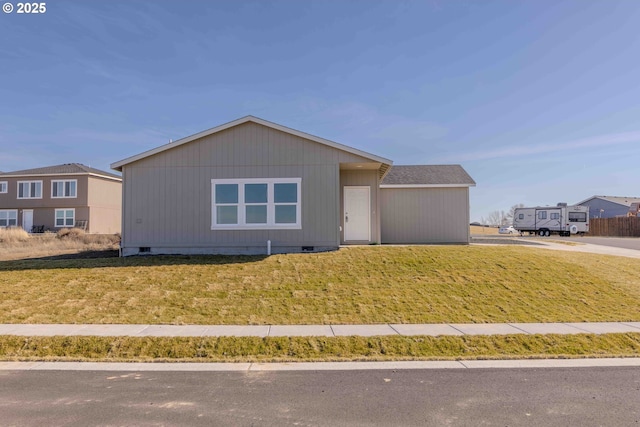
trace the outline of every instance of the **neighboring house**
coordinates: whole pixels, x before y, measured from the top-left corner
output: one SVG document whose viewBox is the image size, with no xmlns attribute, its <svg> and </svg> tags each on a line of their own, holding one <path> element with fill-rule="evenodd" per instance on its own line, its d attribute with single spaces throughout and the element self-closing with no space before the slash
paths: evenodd
<svg viewBox="0 0 640 427">
<path fill-rule="evenodd" d="M 155 253 L 190 254 L 194 253 L 255 254 L 334 250 L 344 244 L 403 243 L 469 243 L 469 187 L 476 184 L 460 166 L 430 166 L 392 167 L 392 161 L 375 155 L 251 116 L 242 118 L 114 163 L 110 167 L 123 173 L 123 205 L 122 254 Z"/>
<path fill-rule="evenodd" d="M 30 232 L 47 230 L 54 231 L 64 228 L 78 226 L 90 233 L 119 234 L 121 222 L 122 181 L 120 176 L 76 163 L 67 164 L 0 173 L 0 227 L 19 226 Z"/>
<path fill-rule="evenodd" d="M 599 196 L 594 196 L 580 202 L 576 205 L 589 206 L 590 218 L 610 218 L 623 216 L 627 216 L 633 203 L 640 203 L 640 198 L 636 197 Z"/>
</svg>

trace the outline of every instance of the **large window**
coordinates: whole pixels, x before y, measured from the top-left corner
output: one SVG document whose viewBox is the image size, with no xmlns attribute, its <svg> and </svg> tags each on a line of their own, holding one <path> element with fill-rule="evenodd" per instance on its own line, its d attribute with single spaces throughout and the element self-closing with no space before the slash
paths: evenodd
<svg viewBox="0 0 640 427">
<path fill-rule="evenodd" d="M 52 183 L 52 189 L 51 198 L 76 198 L 77 196 L 76 190 L 77 184 L 77 180 L 53 180 Z"/>
<path fill-rule="evenodd" d="M 55 209 L 55 227 L 73 227 L 75 223 L 75 209 Z"/>
<path fill-rule="evenodd" d="M 0 210 L 0 228 L 3 228 L 13 226 L 17 226 L 17 210 Z"/>
<path fill-rule="evenodd" d="M 545 211 L 538 211 L 538 219 L 541 220 L 547 219 L 547 212 Z"/>
<path fill-rule="evenodd" d="M 0 193 L 7 193 L 8 191 L 8 185 L 7 181 L 0 181 Z"/>
<path fill-rule="evenodd" d="M 569 222 L 587 222 L 587 216 L 586 212 L 569 212 L 568 214 L 569 220 Z"/>
<path fill-rule="evenodd" d="M 212 179 L 212 229 L 301 229 L 301 178 L 277 178 L 275 179 Z"/>
<path fill-rule="evenodd" d="M 28 199 L 33 198 L 38 199 L 42 198 L 42 181 L 18 181 L 18 199 Z"/>
</svg>

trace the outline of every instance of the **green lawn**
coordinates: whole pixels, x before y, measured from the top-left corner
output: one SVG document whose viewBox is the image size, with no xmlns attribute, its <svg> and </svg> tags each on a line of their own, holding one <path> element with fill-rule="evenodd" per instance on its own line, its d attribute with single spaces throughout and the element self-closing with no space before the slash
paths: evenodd
<svg viewBox="0 0 640 427">
<path fill-rule="evenodd" d="M 424 246 L 402 247 L 380 246 L 346 248 L 333 253 L 279 255 L 268 257 L 146 257 L 63 260 L 0 261 L 0 323 L 118 323 L 185 324 L 306 324 L 548 322 L 609 321 L 640 321 L 640 260 L 580 253 L 554 251 L 509 245 L 505 246 Z"/>
</svg>

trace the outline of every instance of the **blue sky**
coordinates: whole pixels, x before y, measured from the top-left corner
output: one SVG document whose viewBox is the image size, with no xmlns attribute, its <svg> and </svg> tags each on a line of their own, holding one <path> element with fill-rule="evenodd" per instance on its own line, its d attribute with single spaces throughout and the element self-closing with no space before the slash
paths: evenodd
<svg viewBox="0 0 640 427">
<path fill-rule="evenodd" d="M 0 13 L 0 170 L 8 171 L 77 161 L 106 171 L 113 162 L 249 114 L 391 159 L 397 164 L 461 164 L 478 183 L 471 191 L 471 220 L 479 220 L 495 210 L 508 210 L 513 204 L 551 205 L 562 202 L 576 203 L 593 195 L 640 196 L 640 1 L 592 0 L 471 1 L 439 0 L 409 1 L 303 1 L 170 1 L 156 0 L 62 1 L 46 1 L 46 13 L 38 15 Z"/>
</svg>

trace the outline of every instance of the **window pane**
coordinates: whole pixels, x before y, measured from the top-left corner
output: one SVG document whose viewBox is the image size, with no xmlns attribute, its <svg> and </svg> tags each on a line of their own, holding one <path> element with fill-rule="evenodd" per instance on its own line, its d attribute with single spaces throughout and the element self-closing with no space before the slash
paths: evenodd
<svg viewBox="0 0 640 427">
<path fill-rule="evenodd" d="M 54 213 L 56 214 L 56 218 L 64 218 L 64 211 L 62 210 L 58 210 Z"/>
<path fill-rule="evenodd" d="M 66 224 L 64 225 L 72 227 L 74 226 L 74 223 L 73 218 L 67 218 L 66 220 Z"/>
<path fill-rule="evenodd" d="M 59 196 L 58 187 L 58 182 L 54 182 L 53 185 L 52 195 L 53 197 L 57 197 Z"/>
<path fill-rule="evenodd" d="M 18 197 L 23 198 L 24 196 L 24 184 L 20 183 L 18 187 Z"/>
<path fill-rule="evenodd" d="M 216 217 L 216 224 L 238 224 L 237 206 L 217 206 L 216 209 L 217 214 Z"/>
<path fill-rule="evenodd" d="M 267 184 L 245 184 L 245 203 L 267 203 Z"/>
<path fill-rule="evenodd" d="M 274 203 L 297 203 L 297 183 L 275 183 L 274 186 Z"/>
<path fill-rule="evenodd" d="M 267 224 L 267 205 L 252 205 L 250 206 L 246 206 L 246 224 Z"/>
<path fill-rule="evenodd" d="M 275 205 L 275 223 L 280 224 L 296 224 L 296 205 Z"/>
<path fill-rule="evenodd" d="M 238 203 L 238 184 L 216 184 L 215 189 L 215 203 Z"/>
<path fill-rule="evenodd" d="M 71 197 L 76 197 L 76 182 L 74 181 L 72 181 L 68 183 L 69 185 L 69 190 L 67 195 Z"/>
<path fill-rule="evenodd" d="M 64 224 L 64 219 L 62 218 L 57 218 L 56 221 L 56 226 L 63 226 Z"/>
<path fill-rule="evenodd" d="M 7 220 L 5 219 L 0 219 L 0 227 L 6 227 L 7 225 Z"/>
</svg>

